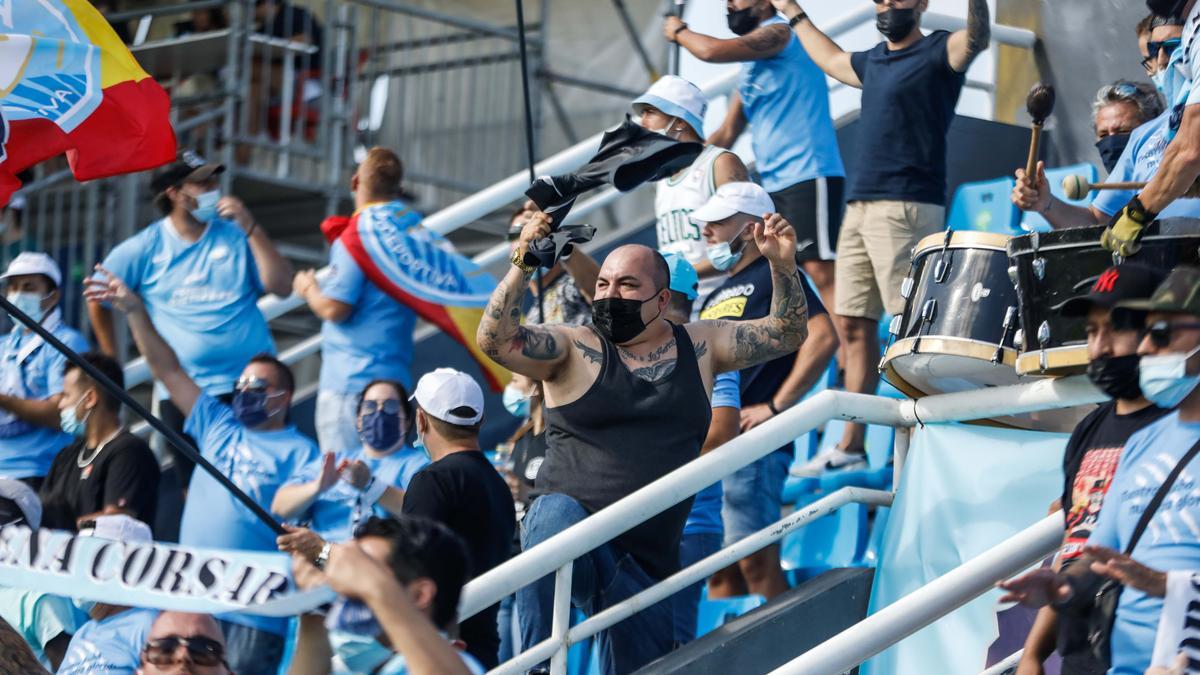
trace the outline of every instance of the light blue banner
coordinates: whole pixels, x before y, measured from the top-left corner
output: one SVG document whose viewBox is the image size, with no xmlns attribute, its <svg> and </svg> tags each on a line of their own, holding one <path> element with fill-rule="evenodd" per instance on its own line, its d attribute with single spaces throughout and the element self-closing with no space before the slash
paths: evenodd
<svg viewBox="0 0 1200 675">
<path fill-rule="evenodd" d="M 245 612 L 263 616 L 291 617 L 332 601 L 337 595 L 327 588 L 304 592 L 296 590 L 291 578 L 291 561 L 287 554 L 191 548 L 159 542 L 133 543 L 78 536 L 64 531 L 41 529 L 35 534 L 25 526 L 0 526 L 0 582 L 6 586 L 30 589 L 63 596 L 118 605 L 206 613 Z"/>
<path fill-rule="evenodd" d="M 1061 495 L 1063 478 L 1061 468 L 1067 435 L 960 425 L 931 425 L 915 430 L 888 525 L 870 604 L 872 614 L 1046 517 L 1051 503 Z M 984 670 L 988 649 L 1000 634 L 997 617 L 999 592 L 993 590 L 868 661 L 860 671 L 865 675 L 893 675 L 915 673 L 978 673 Z M 1024 636 L 1011 636 L 1019 647 Z"/>
</svg>

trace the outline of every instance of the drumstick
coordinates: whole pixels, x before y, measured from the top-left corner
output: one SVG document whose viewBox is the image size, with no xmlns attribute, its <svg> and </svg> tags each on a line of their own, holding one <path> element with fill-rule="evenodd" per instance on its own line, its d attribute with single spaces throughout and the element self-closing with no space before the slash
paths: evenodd
<svg viewBox="0 0 1200 675">
<path fill-rule="evenodd" d="M 1147 182 L 1130 181 L 1092 184 L 1084 175 L 1074 175 L 1064 178 L 1062 185 L 1064 193 L 1069 200 L 1076 201 L 1083 199 L 1091 190 L 1140 190 L 1146 187 Z"/>
<path fill-rule="evenodd" d="M 1030 147 L 1026 167 L 1026 176 L 1036 184 L 1036 173 L 1040 142 L 1043 126 L 1046 120 L 1054 110 L 1056 96 L 1053 86 L 1043 83 L 1038 83 L 1030 91 L 1027 97 L 1027 110 L 1032 119 L 1032 129 Z"/>
</svg>

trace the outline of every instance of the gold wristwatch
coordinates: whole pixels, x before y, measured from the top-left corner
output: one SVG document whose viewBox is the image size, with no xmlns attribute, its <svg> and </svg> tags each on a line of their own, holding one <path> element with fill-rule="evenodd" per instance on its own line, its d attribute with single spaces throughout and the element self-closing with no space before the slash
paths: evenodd
<svg viewBox="0 0 1200 675">
<path fill-rule="evenodd" d="M 517 249 L 510 260 L 512 264 L 524 273 L 529 274 L 535 271 L 536 267 L 526 264 L 524 261 L 524 251 Z"/>
</svg>

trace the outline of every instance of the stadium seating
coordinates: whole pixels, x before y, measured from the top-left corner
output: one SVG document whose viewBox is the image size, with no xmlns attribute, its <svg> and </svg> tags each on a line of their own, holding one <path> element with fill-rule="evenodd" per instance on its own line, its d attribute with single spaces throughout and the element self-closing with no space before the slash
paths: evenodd
<svg viewBox="0 0 1200 675">
<path fill-rule="evenodd" d="M 957 189 L 950 207 L 947 223 L 949 229 L 982 231 L 1008 235 L 1019 234 L 1019 210 L 1011 203 L 1011 193 L 1016 181 L 1010 177 L 1002 177 L 997 179 L 963 184 Z"/>
<path fill-rule="evenodd" d="M 1098 178 L 1098 172 L 1095 166 L 1089 163 L 1082 163 L 1051 169 L 1047 169 L 1046 174 L 1051 191 L 1054 196 L 1070 204 L 1077 206 L 1087 206 L 1096 196 L 1095 190 L 1078 201 L 1067 200 L 1062 185 L 1064 179 L 1073 175 L 1083 175 L 1090 182 L 1096 182 Z M 1052 228 L 1043 216 L 1037 213 L 1025 212 L 1020 227 L 1027 232 L 1049 232 Z"/>
</svg>

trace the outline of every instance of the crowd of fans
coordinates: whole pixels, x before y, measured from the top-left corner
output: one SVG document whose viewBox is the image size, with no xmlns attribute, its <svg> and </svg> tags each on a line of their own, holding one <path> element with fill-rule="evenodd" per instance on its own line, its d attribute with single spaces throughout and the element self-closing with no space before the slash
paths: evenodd
<svg viewBox="0 0 1200 675">
<path fill-rule="evenodd" d="M 663 35 L 703 61 L 743 63 L 740 84 L 721 127 L 704 138 L 705 95 L 682 77 L 666 76 L 630 104 L 644 128 L 706 147 L 690 167 L 659 183 L 655 204 L 657 249 L 628 244 L 598 262 L 579 249 L 536 278 L 522 255 L 551 232 L 551 217 L 528 203 L 510 218 L 513 261 L 491 298 L 475 339 L 485 355 L 513 372 L 503 406 L 523 423 L 493 462 L 479 448 L 484 392 L 468 374 L 438 367 L 412 383 L 414 312 L 372 282 L 340 240 L 332 243 L 327 272 L 294 271 L 242 200 L 218 190 L 221 167 L 188 152 L 150 183 L 162 217 L 108 253 L 84 289 L 96 350 L 60 316 L 62 274 L 49 255 L 21 252 L 1 278 L 9 302 L 82 357 L 86 370 L 20 324 L 0 344 L 0 524 L 53 528 L 132 543 L 162 540 L 211 549 L 288 552 L 298 588 L 330 587 L 340 595 L 333 605 L 298 618 L 290 673 L 478 673 L 551 637 L 555 580 L 551 575 L 460 623 L 456 614 L 462 585 L 800 402 L 836 360 L 840 388 L 875 393 L 879 319 L 905 310 L 901 289 L 914 243 L 945 226 L 947 132 L 969 67 L 991 39 L 987 0 L 969 0 L 966 30 L 921 32 L 927 0 L 877 0 L 877 25 L 885 40 L 868 51 L 847 53 L 817 28 L 796 0 L 728 0 L 729 39 L 702 35 L 675 16 L 664 20 Z M 1112 630 L 1113 673 L 1145 672 L 1168 570 L 1200 568 L 1200 537 L 1188 469 L 1162 505 L 1144 517 L 1152 491 L 1200 438 L 1200 374 L 1200 269 L 1159 270 L 1129 262 L 1104 271 L 1089 291 L 1057 309 L 1087 324 L 1088 375 L 1109 397 L 1071 435 L 1064 462 L 1064 540 L 1054 566 L 1005 583 L 1009 598 L 1042 607 L 1018 672 L 1033 674 L 1056 648 L 1071 673 L 1105 672 L 1087 631 L 1099 583 L 1108 576 L 1126 584 Z M 1099 90 L 1094 107 L 1097 150 L 1113 180 L 1149 180 L 1145 191 L 1107 192 L 1083 209 L 1052 196 L 1040 163 L 1035 177 L 1017 169 L 1013 203 L 1062 227 L 1109 223 L 1103 242 L 1124 256 L 1135 252 L 1144 225 L 1161 216 L 1196 216 L 1197 200 L 1181 198 L 1200 171 L 1194 86 L 1196 1 L 1165 3 L 1137 27 L 1143 65 L 1156 86 L 1122 80 Z M 77 601 L 40 591 L 0 587 L 0 663 L 21 672 L 136 672 L 275 673 L 284 659 L 289 621 L 242 612 L 217 617 Z M 575 561 L 570 599 L 593 615 L 780 519 L 785 477 L 864 468 L 865 430 L 851 423 L 835 448 L 796 468 L 790 443 Z M 120 401 L 90 370 L 123 387 L 117 327 L 124 325 L 153 374 L 163 421 L 190 443 L 169 456 L 184 494 L 181 517 L 160 514 L 160 462 L 123 419 Z M 280 360 L 256 299 L 265 293 L 298 295 L 324 324 L 314 441 L 293 425 L 293 371 Z M 603 672 L 630 673 L 695 637 L 700 584 L 634 615 L 599 635 Z M 356 210 L 409 208 L 400 200 L 403 166 L 395 152 L 375 147 L 350 179 Z M 768 547 L 709 579 L 710 597 L 787 591 L 777 547 Z M 829 112 L 826 75 L 863 91 L 855 174 L 847 178 Z M 280 19 L 283 3 L 259 0 L 259 18 L 280 36 L 322 43 L 314 20 L 297 29 Z M 285 525 L 278 536 L 213 475 L 194 464 L 199 456 Z M 757 161 L 753 173 L 728 147 L 748 129 Z M 418 226 L 408 233 L 435 247 L 449 244 Z M 199 29 L 224 19 L 207 11 L 195 17 Z M 17 224 L 15 201 L 3 222 Z"/>
</svg>

